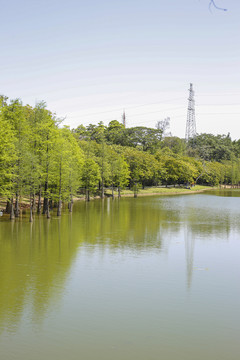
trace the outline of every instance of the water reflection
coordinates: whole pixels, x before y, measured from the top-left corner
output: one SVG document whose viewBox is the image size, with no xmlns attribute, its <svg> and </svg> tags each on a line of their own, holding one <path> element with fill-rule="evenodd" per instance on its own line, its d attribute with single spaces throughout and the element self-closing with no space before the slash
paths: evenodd
<svg viewBox="0 0 240 360">
<path fill-rule="evenodd" d="M 93 253 L 97 251 L 117 253 L 134 253 L 138 255 L 144 253 L 167 253 L 169 245 L 173 239 L 185 243 L 185 255 L 187 267 L 187 285 L 191 287 L 193 271 L 194 249 L 196 241 L 227 241 L 231 232 L 240 231 L 240 224 L 239 220 L 240 210 L 234 198 L 227 198 L 224 202 L 221 198 L 208 195 L 195 195 L 197 196 L 155 197 L 132 199 L 109 199 L 87 203 L 83 202 L 76 204 L 72 215 L 64 211 L 61 220 L 54 215 L 50 221 L 40 216 L 36 216 L 33 223 L 28 223 L 28 216 L 14 222 L 10 222 L 3 216 L 0 221 L 0 330 L 14 330 L 23 316 L 29 316 L 36 322 L 41 322 L 49 308 L 56 305 L 61 299 L 68 279 L 71 274 L 71 269 L 77 256 L 83 250 L 89 253 Z"/>
<path fill-rule="evenodd" d="M 67 274 L 70 269 L 73 259 L 76 254 L 76 241 L 70 241 L 68 234 L 70 230 L 69 226 L 61 226 L 59 219 L 50 222 L 40 217 L 36 217 L 34 223 L 30 224 L 26 220 L 8 223 L 8 222 L 1 223 L 0 260 L 1 267 L 0 278 L 0 327 L 6 326 L 10 327 L 15 325 L 20 320 L 22 312 L 31 303 L 31 307 L 32 316 L 37 319 L 41 319 L 51 301 L 56 301 L 60 294 L 63 288 Z M 66 217 L 64 223 L 69 223 L 70 217 Z"/>
<path fill-rule="evenodd" d="M 187 270 L 187 285 L 189 289 L 191 286 L 192 281 L 193 269 L 194 252 L 195 240 L 194 236 L 189 230 L 189 228 L 185 227 L 184 235 L 185 245 L 185 251 Z"/>
</svg>

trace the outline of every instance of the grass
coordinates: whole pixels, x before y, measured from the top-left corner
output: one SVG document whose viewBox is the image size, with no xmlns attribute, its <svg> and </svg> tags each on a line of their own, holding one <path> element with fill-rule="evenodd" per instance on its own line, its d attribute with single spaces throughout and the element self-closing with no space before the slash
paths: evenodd
<svg viewBox="0 0 240 360">
<path fill-rule="evenodd" d="M 206 186 L 197 185 L 190 189 L 187 189 L 183 187 L 147 187 L 144 189 L 140 189 L 138 190 L 138 194 L 139 196 L 150 195 L 161 195 L 182 194 L 188 194 L 192 193 L 199 192 L 211 189 L 211 187 L 207 186 Z M 132 195 L 133 197 L 134 192 L 131 190 L 127 189 L 121 191 L 121 195 L 124 196 L 128 196 Z M 104 192 L 108 195 L 111 195 L 112 193 L 111 189 L 108 189 Z M 117 192 L 115 190 L 113 194 L 117 196 Z"/>
</svg>

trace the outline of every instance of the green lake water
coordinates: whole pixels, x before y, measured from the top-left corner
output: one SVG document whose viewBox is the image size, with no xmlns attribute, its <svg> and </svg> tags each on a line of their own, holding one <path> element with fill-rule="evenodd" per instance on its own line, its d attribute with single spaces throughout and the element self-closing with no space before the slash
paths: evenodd
<svg viewBox="0 0 240 360">
<path fill-rule="evenodd" d="M 81 202 L 76 203 L 72 215 L 64 210 L 61 219 L 54 215 L 48 220 L 42 216 L 36 216 L 33 223 L 29 223 L 27 214 L 20 220 L 11 222 L 4 215 L 0 219 L 0 360 L 7 360 L 201 360 L 240 360 L 240 191 L 217 191 L 208 193 L 179 196 L 149 197 L 96 200 L 89 203 Z"/>
</svg>

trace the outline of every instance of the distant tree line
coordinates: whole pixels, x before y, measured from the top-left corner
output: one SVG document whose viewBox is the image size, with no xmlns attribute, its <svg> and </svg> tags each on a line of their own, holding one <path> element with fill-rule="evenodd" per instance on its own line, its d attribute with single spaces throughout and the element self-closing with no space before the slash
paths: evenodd
<svg viewBox="0 0 240 360">
<path fill-rule="evenodd" d="M 19 217 L 21 208 L 21 203 L 29 201 L 31 221 L 33 212 L 42 213 L 50 218 L 50 211 L 53 207 L 57 207 L 57 215 L 60 216 L 63 202 L 68 204 L 69 211 L 72 211 L 73 197 L 83 191 L 88 201 L 93 195 L 105 196 L 105 188 L 111 188 L 113 198 L 117 191 L 117 195 L 121 197 L 121 190 L 127 187 L 131 188 L 136 196 L 139 187 L 163 185 L 200 184 L 216 185 L 221 184 L 237 184 L 240 180 L 240 140 L 232 141 L 229 135 L 200 134 L 186 143 L 184 139 L 171 136 L 164 136 L 163 124 L 158 124 L 157 128 L 139 127 L 126 128 L 116 120 L 111 121 L 106 127 L 101 121 L 98 125 L 79 126 L 74 129 L 62 125 L 62 120 L 47 109 L 44 102 L 37 103 L 35 107 L 23 105 L 20 99 L 10 101 L 4 96 L 0 96 L 0 197 L 7 202 L 6 211 L 10 214 L 10 218 Z"/>
</svg>

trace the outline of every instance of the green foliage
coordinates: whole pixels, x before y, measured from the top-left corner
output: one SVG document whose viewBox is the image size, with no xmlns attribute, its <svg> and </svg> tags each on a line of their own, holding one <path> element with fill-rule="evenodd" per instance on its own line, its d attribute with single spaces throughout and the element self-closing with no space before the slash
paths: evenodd
<svg viewBox="0 0 240 360">
<path fill-rule="evenodd" d="M 123 156 L 124 155 L 119 155 L 116 151 L 111 148 L 109 150 L 109 163 L 110 171 L 109 178 L 112 189 L 113 191 L 113 187 L 117 187 L 120 195 L 121 189 L 121 188 L 126 187 L 129 181 L 130 175 L 129 167 Z"/>
<path fill-rule="evenodd" d="M 83 163 L 81 175 L 81 181 L 82 185 L 86 190 L 86 196 L 89 201 L 89 198 L 90 194 L 94 194 L 96 190 L 96 187 L 101 178 L 100 174 L 100 170 L 98 165 L 93 159 L 88 157 L 87 159 L 86 157 Z"/>
<path fill-rule="evenodd" d="M 162 149 L 167 148 L 171 150 L 174 154 L 183 155 L 185 154 L 186 150 L 186 144 L 185 140 L 179 138 L 175 136 L 170 136 L 172 137 L 165 137 L 161 143 L 161 147 Z"/>
<path fill-rule="evenodd" d="M 49 181 L 51 189 L 51 198 L 57 201 L 62 200 L 66 201 L 70 201 L 72 196 L 76 193 L 79 186 L 80 180 L 81 169 L 83 164 L 83 154 L 80 148 L 77 144 L 76 140 L 70 130 L 66 127 L 56 130 L 56 135 L 54 143 L 54 149 L 52 159 L 52 165 L 49 174 Z"/>
<path fill-rule="evenodd" d="M 11 193 L 12 183 L 13 177 L 14 175 L 12 170 L 14 165 L 16 161 L 16 153 L 15 146 L 16 144 L 15 133 L 10 123 L 6 118 L 3 113 L 3 108 L 4 107 L 0 106 L 0 194 L 4 196 L 9 197 Z"/>
<path fill-rule="evenodd" d="M 227 135 L 219 135 L 215 136 L 211 134 L 205 134 L 198 135 L 192 139 L 189 140 L 188 145 L 188 152 L 189 154 L 207 161 L 216 161 L 218 162 L 226 160 L 230 160 L 234 149 L 234 147 L 229 134 Z"/>
<path fill-rule="evenodd" d="M 111 121 L 106 129 L 105 133 L 108 144 L 126 145 L 126 129 L 125 129 L 123 124 L 120 123 L 116 120 L 112 120 L 114 121 Z"/>
<path fill-rule="evenodd" d="M 156 129 L 144 127 L 136 127 L 132 128 L 126 129 L 127 133 L 127 137 L 128 141 L 127 145 L 130 146 L 137 147 L 145 151 L 155 152 L 160 146 L 160 144 L 162 137 L 162 130 L 160 129 Z"/>
<path fill-rule="evenodd" d="M 11 146 L 14 151 L 12 159 L 11 169 L 9 169 L 9 175 L 11 171 L 12 176 L 8 176 L 10 183 L 8 181 L 8 196 L 11 197 L 15 193 L 17 198 L 22 194 L 24 183 L 28 181 L 27 175 L 28 173 L 30 146 L 29 140 L 30 132 L 29 124 L 27 120 L 27 108 L 23 106 L 20 100 L 16 99 L 11 101 L 9 105 L 5 104 L 1 110 L 1 114 L 4 122 L 8 123 L 7 128 L 12 133 Z"/>
<path fill-rule="evenodd" d="M 160 123 L 157 129 L 145 127 L 126 128 L 116 120 L 111 121 L 106 127 L 101 121 L 98 125 L 91 124 L 86 127 L 81 125 L 71 131 L 67 126 L 60 126 L 60 122 L 53 113 L 48 110 L 44 102 L 40 102 L 33 108 L 28 105 L 24 106 L 19 99 L 9 101 L 5 96 L 0 96 L 0 195 L 8 199 L 15 199 L 17 213 L 18 203 L 24 195 L 30 196 L 31 204 L 35 205 L 35 197 L 38 197 L 38 202 L 41 206 L 41 198 L 44 197 L 44 213 L 49 210 L 49 202 L 58 203 L 59 211 L 62 201 L 72 202 L 73 197 L 81 187 L 85 187 L 87 200 L 93 194 L 100 190 L 103 198 L 105 187 L 110 186 L 114 195 L 114 188 L 123 189 L 128 186 L 136 191 L 141 187 L 159 185 L 192 184 L 192 183 L 213 185 L 224 184 L 236 184 L 240 182 L 240 140 L 232 142 L 230 135 L 223 135 L 201 134 L 192 139 L 187 143 L 178 137 L 166 136 L 162 138 L 164 131 Z"/>
</svg>

